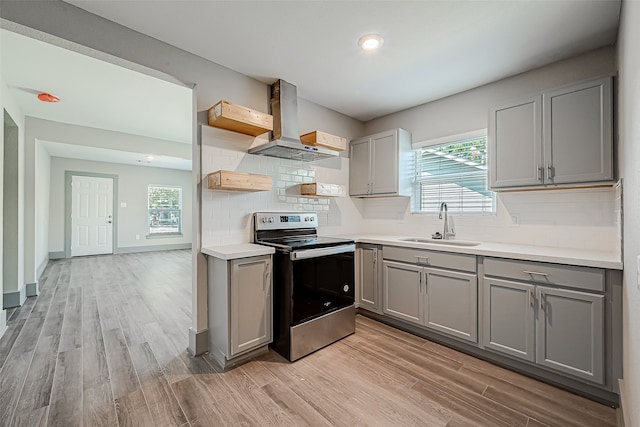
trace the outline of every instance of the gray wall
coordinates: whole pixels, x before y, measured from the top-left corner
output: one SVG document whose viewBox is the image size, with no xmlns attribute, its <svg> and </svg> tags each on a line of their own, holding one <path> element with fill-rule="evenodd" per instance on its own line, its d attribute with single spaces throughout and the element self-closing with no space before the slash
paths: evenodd
<svg viewBox="0 0 640 427">
<path fill-rule="evenodd" d="M 412 132 L 413 143 L 480 129 L 488 128 L 488 112 L 490 107 L 507 103 L 550 88 L 615 71 L 615 48 L 606 47 L 588 53 L 476 88 L 429 103 L 409 109 L 367 122 L 365 130 L 367 134 L 373 133 L 396 127 L 402 127 Z"/>
<path fill-rule="evenodd" d="M 117 212 L 117 248 L 114 244 L 114 252 L 119 252 L 146 249 L 151 246 L 162 247 L 169 245 L 187 245 L 191 243 L 191 182 L 191 171 L 186 171 L 127 165 L 51 157 L 49 236 L 49 252 L 64 252 L 64 187 L 65 171 L 83 172 L 118 175 L 118 190 L 117 195 L 118 205 L 113 207 Z M 181 186 L 183 190 L 183 223 L 182 236 L 146 239 L 148 232 L 147 213 L 147 193 L 148 185 L 174 185 Z M 137 235 L 141 236 L 139 240 L 135 240 Z M 126 207 L 119 206 L 124 202 Z"/>
<path fill-rule="evenodd" d="M 624 248 L 623 317 L 623 366 L 624 380 L 620 390 L 625 417 L 625 426 L 640 426 L 640 339 L 640 283 L 638 283 L 637 270 L 640 252 L 640 197 L 640 141 L 640 26 L 640 2 L 632 1 L 623 1 L 617 50 L 619 69 L 618 109 L 619 143 L 618 161 L 621 175 L 624 179 L 625 188 L 624 205 L 624 229 L 623 234 Z"/>
</svg>

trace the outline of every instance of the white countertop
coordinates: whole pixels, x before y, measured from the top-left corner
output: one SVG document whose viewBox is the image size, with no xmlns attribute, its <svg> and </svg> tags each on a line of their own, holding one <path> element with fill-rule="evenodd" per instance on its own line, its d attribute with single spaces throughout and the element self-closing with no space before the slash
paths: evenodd
<svg viewBox="0 0 640 427">
<path fill-rule="evenodd" d="M 476 246 L 455 246 L 443 244 L 436 244 L 402 241 L 409 236 L 370 235 L 352 235 L 348 236 L 339 236 L 352 238 L 359 243 L 367 243 L 425 249 L 447 252 L 515 259 L 602 268 L 609 269 L 622 270 L 623 266 L 621 258 L 612 252 L 539 246 L 505 243 L 483 242 Z"/>
<path fill-rule="evenodd" d="M 203 254 L 215 257 L 224 260 L 229 260 L 272 254 L 276 251 L 273 247 L 249 243 L 239 243 L 241 244 L 219 245 L 204 247 L 200 250 Z"/>
</svg>

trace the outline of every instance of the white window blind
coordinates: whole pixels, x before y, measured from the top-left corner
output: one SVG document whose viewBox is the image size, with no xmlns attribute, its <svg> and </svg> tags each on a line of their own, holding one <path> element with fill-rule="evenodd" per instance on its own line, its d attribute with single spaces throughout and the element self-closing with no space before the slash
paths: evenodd
<svg viewBox="0 0 640 427">
<path fill-rule="evenodd" d="M 170 234 L 179 234 L 182 230 L 182 202 L 181 198 L 182 194 L 182 187 L 148 185 L 148 219 L 149 235 Z"/>
<path fill-rule="evenodd" d="M 413 207 L 414 212 L 437 212 L 441 202 L 446 202 L 449 212 L 466 213 L 488 213 L 495 212 L 495 194 L 487 189 L 487 145 L 486 136 L 436 145 L 426 146 L 416 150 Z"/>
</svg>

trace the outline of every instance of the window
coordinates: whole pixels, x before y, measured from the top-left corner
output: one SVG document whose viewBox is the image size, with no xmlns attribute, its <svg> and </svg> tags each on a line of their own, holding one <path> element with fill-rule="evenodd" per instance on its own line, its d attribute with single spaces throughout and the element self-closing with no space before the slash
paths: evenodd
<svg viewBox="0 0 640 427">
<path fill-rule="evenodd" d="M 180 234 L 182 229 L 182 187 L 149 185 L 148 190 L 148 213 L 149 235 Z"/>
<path fill-rule="evenodd" d="M 488 190 L 487 163 L 487 135 L 470 138 L 455 140 L 448 138 L 448 142 L 435 145 L 425 146 L 415 151 L 415 173 L 413 207 L 413 212 L 438 212 L 441 202 L 447 202 L 448 212 L 465 213 L 488 213 L 495 212 L 495 194 Z"/>
</svg>

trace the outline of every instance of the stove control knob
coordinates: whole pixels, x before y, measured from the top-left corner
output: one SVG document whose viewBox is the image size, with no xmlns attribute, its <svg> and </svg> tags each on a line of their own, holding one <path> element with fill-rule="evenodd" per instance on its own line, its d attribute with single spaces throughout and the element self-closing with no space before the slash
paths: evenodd
<svg viewBox="0 0 640 427">
<path fill-rule="evenodd" d="M 268 220 L 269 223 L 273 223 L 274 222 L 274 218 L 273 217 L 269 217 Z"/>
</svg>

